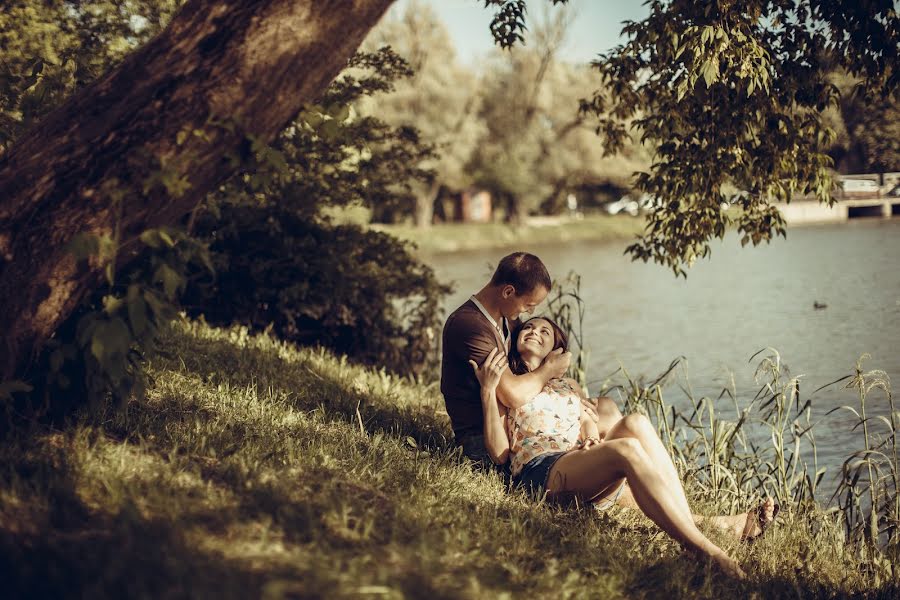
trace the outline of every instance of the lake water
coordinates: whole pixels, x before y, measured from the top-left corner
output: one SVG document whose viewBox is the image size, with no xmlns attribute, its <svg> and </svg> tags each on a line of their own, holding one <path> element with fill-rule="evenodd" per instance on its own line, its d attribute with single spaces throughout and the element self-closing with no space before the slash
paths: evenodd
<svg viewBox="0 0 900 600">
<path fill-rule="evenodd" d="M 741 247 L 735 234 L 712 244 L 712 258 L 697 262 L 684 280 L 659 265 L 632 262 L 623 252 L 626 242 L 576 243 L 515 249 L 531 251 L 543 259 L 555 279 L 573 270 L 582 276 L 581 292 L 586 308 L 584 331 L 590 354 L 587 373 L 590 391 L 621 365 L 633 376 L 650 379 L 662 373 L 674 359 L 683 355 L 694 395 L 716 397 L 734 379 L 739 402 L 744 406 L 758 392 L 752 376 L 759 359 L 747 362 L 759 349 L 776 348 L 793 376 L 801 376 L 801 398 L 813 398 L 813 416 L 824 416 L 829 409 L 844 404 L 859 405 L 855 392 L 836 384 L 811 396 L 813 390 L 853 372 L 857 360 L 865 353 L 872 356 L 863 363 L 864 370 L 883 369 L 900 390 L 900 219 L 886 220 L 854 220 L 843 224 L 789 229 L 788 236 L 761 247 Z M 503 249 L 424 256 L 442 281 L 453 281 L 456 291 L 444 302 L 447 314 L 485 284 L 500 258 L 511 250 Z M 819 459 L 832 472 L 861 443 L 858 434 L 849 432 L 854 417 L 840 411 L 816 428 Z M 679 407 L 689 403 L 676 382 L 664 389 L 664 398 Z M 889 414 L 887 399 L 875 393 L 869 403 L 870 414 Z M 814 302 L 828 307 L 815 309 Z"/>
</svg>

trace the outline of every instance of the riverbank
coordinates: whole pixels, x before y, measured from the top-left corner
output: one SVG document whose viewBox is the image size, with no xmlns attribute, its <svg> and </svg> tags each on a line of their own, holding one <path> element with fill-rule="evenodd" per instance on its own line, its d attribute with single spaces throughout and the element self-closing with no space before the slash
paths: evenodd
<svg viewBox="0 0 900 600">
<path fill-rule="evenodd" d="M 419 384 L 356 366 L 322 351 L 295 348 L 268 337 L 192 323 L 177 325 L 160 345 L 166 353 L 152 361 L 147 399 L 129 403 L 127 414 L 86 417 L 61 430 L 35 429 L 0 441 L 0 562 L 7 597 L 58 597 L 384 598 L 609 597 L 895 597 L 900 589 L 885 560 L 844 540 L 835 518 L 811 506 L 801 510 L 783 503 L 779 523 L 752 547 L 709 534 L 733 553 L 751 577 L 748 582 L 736 584 L 683 552 L 654 526 L 624 511 L 561 510 L 508 491 L 499 477 L 475 471 L 453 451 L 447 417 L 436 384 Z M 747 508 L 752 498 L 723 498 L 712 504 L 692 482 L 688 490 L 695 508 L 708 512 L 738 503 Z"/>
<path fill-rule="evenodd" d="M 419 253 L 430 254 L 483 249 L 513 247 L 532 247 L 557 243 L 579 241 L 631 240 L 643 230 L 645 219 L 622 215 L 590 215 L 579 219 L 564 217 L 529 217 L 524 224 L 516 226 L 500 223 L 456 223 L 438 224 L 426 229 L 407 225 L 370 225 L 374 229 L 389 233 L 400 239 L 414 243 Z"/>
</svg>

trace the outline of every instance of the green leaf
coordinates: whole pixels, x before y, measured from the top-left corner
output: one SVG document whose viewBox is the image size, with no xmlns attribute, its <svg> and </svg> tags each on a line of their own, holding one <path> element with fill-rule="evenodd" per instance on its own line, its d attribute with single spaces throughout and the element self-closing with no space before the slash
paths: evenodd
<svg viewBox="0 0 900 600">
<path fill-rule="evenodd" d="M 338 122 L 334 120 L 327 120 L 318 129 L 318 134 L 326 141 L 333 141 L 338 138 L 340 131 L 340 126 Z"/>
<path fill-rule="evenodd" d="M 151 248 L 158 249 L 163 245 L 159 233 L 159 229 L 149 229 L 142 232 L 139 237 L 142 243 Z"/>
<path fill-rule="evenodd" d="M 154 274 L 154 281 L 162 283 L 166 297 L 170 300 L 174 300 L 185 281 L 182 276 L 168 265 L 164 263 L 159 266 Z"/>
<path fill-rule="evenodd" d="M 175 247 L 176 244 L 172 237 L 164 230 L 160 229 L 158 232 L 159 237 L 171 248 Z"/>
<path fill-rule="evenodd" d="M 99 236 L 92 234 L 83 232 L 75 235 L 66 246 L 66 251 L 74 256 L 76 261 L 82 261 L 99 253 Z"/>
<path fill-rule="evenodd" d="M 130 332 L 124 320 L 118 317 L 111 320 L 100 323 L 94 332 L 91 342 L 91 353 L 102 365 L 106 364 L 108 358 L 118 355 L 125 355 L 133 340 Z"/>
<path fill-rule="evenodd" d="M 128 316 L 132 331 L 136 337 L 141 336 L 147 329 L 149 324 L 147 312 L 147 304 L 139 294 L 133 298 L 129 298 L 127 306 Z"/>
<path fill-rule="evenodd" d="M 103 297 L 102 301 L 104 310 L 108 315 L 112 316 L 116 312 L 122 307 L 124 303 L 123 299 L 113 295 L 109 294 Z"/>
<path fill-rule="evenodd" d="M 332 113 L 333 118 L 338 122 L 342 122 L 346 120 L 349 116 L 351 108 L 349 104 L 344 104 L 334 113 Z"/>
<path fill-rule="evenodd" d="M 708 88 L 718 79 L 719 69 L 719 63 L 718 58 L 713 57 L 706 61 L 701 69 L 701 73 Z"/>
</svg>

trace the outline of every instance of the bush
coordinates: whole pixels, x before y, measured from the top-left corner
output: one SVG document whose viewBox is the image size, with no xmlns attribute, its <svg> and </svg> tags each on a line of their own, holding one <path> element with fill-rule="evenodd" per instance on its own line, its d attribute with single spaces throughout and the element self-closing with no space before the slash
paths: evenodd
<svg viewBox="0 0 900 600">
<path fill-rule="evenodd" d="M 383 366 L 394 372 L 417 373 L 434 366 L 440 322 L 439 300 L 450 288 L 438 283 L 431 269 L 412 257 L 403 243 L 386 234 L 348 225 L 336 226 L 299 214 L 282 202 L 273 201 L 260 204 L 239 203 L 222 205 L 216 213 L 207 212 L 198 218 L 195 233 L 207 242 L 218 277 L 211 287 L 190 286 L 184 300 L 189 312 L 215 324 L 243 323 L 255 330 L 270 328 L 279 337 L 305 345 L 320 344 L 363 363 Z"/>
</svg>

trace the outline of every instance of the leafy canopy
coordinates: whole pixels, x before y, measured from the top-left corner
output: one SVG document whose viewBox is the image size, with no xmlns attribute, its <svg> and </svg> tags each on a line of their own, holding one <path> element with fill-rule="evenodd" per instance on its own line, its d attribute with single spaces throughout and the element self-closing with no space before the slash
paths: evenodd
<svg viewBox="0 0 900 600">
<path fill-rule="evenodd" d="M 593 63 L 607 85 L 583 103 L 582 110 L 598 115 L 598 128 L 609 154 L 619 150 L 627 138 L 628 127 L 637 129 L 643 142 L 656 150 L 651 170 L 637 174 L 636 186 L 655 199 L 644 235 L 626 250 L 636 259 L 655 260 L 683 276 L 697 258 L 710 255 L 709 239 L 723 236 L 728 226 L 736 225 L 744 244 L 770 240 L 773 234 L 785 235 L 785 224 L 772 200 L 789 201 L 798 195 L 810 195 L 823 202 L 831 202 L 830 158 L 825 154 L 835 135 L 823 118 L 823 111 L 838 104 L 839 92 L 826 76 L 837 65 L 860 80 L 858 94 L 871 100 L 895 93 L 900 76 L 897 69 L 900 20 L 891 0 L 666 1 L 650 1 L 650 15 L 643 21 L 626 23 L 623 33 L 628 40 Z M 523 39 L 525 3 L 520 0 L 485 0 L 485 5 L 497 8 L 492 28 L 497 43 L 506 48 Z M 728 193 L 731 184 L 740 191 Z"/>
</svg>

